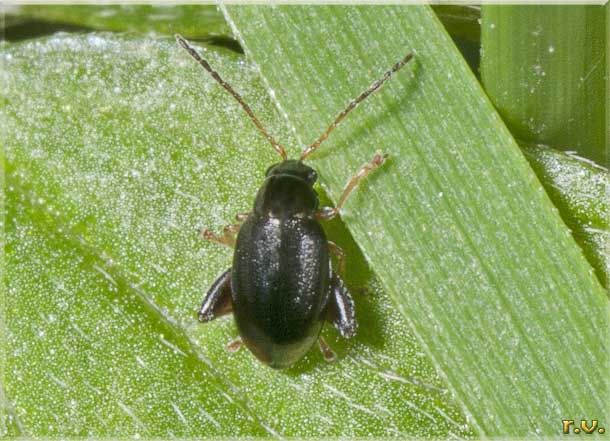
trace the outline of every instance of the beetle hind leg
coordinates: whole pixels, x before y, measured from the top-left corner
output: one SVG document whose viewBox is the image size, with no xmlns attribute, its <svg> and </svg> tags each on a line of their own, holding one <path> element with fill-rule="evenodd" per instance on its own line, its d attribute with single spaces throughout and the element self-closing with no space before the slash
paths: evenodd
<svg viewBox="0 0 610 441">
<path fill-rule="evenodd" d="M 336 361 L 337 357 L 336 353 L 335 353 L 322 336 L 318 337 L 318 342 L 319 348 L 326 362 L 332 362 Z"/>
<path fill-rule="evenodd" d="M 328 241 L 328 247 L 330 254 L 336 255 L 337 261 L 337 272 L 339 276 L 343 276 L 345 271 L 345 261 L 346 255 L 342 248 L 341 248 L 335 243 L 329 240 Z"/>
<path fill-rule="evenodd" d="M 198 314 L 198 318 L 200 322 L 204 323 L 232 312 L 231 279 L 231 267 L 224 272 L 218 278 L 213 284 L 206 295 Z"/>
<path fill-rule="evenodd" d="M 234 353 L 238 351 L 242 347 L 243 343 L 241 337 L 237 337 L 226 345 L 226 348 L 228 352 Z"/>
<path fill-rule="evenodd" d="M 332 324 L 340 333 L 345 338 L 350 338 L 356 335 L 357 323 L 355 315 L 355 311 L 354 302 L 350 294 L 337 273 L 333 272 L 330 284 L 330 294 L 327 306 L 326 315 L 326 320 Z"/>
</svg>

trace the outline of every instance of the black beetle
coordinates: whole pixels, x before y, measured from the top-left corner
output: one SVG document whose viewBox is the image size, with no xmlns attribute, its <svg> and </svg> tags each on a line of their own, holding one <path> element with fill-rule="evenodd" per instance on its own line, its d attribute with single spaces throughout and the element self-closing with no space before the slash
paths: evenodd
<svg viewBox="0 0 610 441">
<path fill-rule="evenodd" d="M 228 345 L 231 350 L 238 349 L 242 341 L 259 360 L 274 368 L 288 368 L 303 357 L 317 340 L 326 359 L 331 362 L 336 356 L 319 334 L 324 321 L 331 322 L 346 339 L 354 336 L 357 328 L 353 301 L 340 276 L 343 268 L 344 253 L 338 246 L 328 240 L 318 220 L 327 220 L 336 216 L 347 197 L 363 178 L 383 163 L 387 155 L 376 154 L 371 162 L 364 165 L 348 182 L 335 208 L 329 207 L 318 208 L 318 197 L 313 187 L 317 179 L 317 172 L 301 162 L 317 148 L 350 111 L 377 89 L 413 57 L 408 54 L 348 105 L 321 136 L 301 153 L 300 160 L 289 160 L 284 149 L 265 129 L 239 94 L 223 80 L 185 39 L 176 34 L 177 42 L 237 100 L 261 133 L 265 136 L 282 158 L 282 162 L 268 167 L 262 187 L 258 191 L 252 212 L 236 216 L 239 223 L 225 227 L 223 236 L 218 236 L 206 229 L 202 231 L 203 237 L 208 240 L 235 247 L 233 263 L 214 283 L 208 292 L 199 311 L 199 321 L 206 322 L 232 312 L 241 338 Z M 338 271 L 332 271 L 329 253 L 337 255 Z"/>
</svg>

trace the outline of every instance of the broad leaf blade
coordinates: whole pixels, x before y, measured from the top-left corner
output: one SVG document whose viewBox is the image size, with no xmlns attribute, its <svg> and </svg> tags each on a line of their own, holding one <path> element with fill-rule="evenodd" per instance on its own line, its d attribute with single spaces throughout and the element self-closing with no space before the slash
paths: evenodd
<svg viewBox="0 0 610 441">
<path fill-rule="evenodd" d="M 7 425 L 20 436 L 58 435 L 67 436 L 153 436 L 161 434 L 194 435 L 202 426 L 208 436 L 219 436 L 238 419 L 243 422 L 234 428 L 234 433 L 265 435 L 265 431 L 243 406 L 238 397 L 220 394 L 219 390 L 230 390 L 222 376 L 201 359 L 186 335 L 151 306 L 144 293 L 123 277 L 111 263 L 89 252 L 77 238 L 65 238 L 65 227 L 41 208 L 40 197 L 20 187 L 9 177 L 8 184 L 8 233 L 7 254 L 10 286 L 7 291 L 8 371 L 5 377 L 9 401 Z"/>
<path fill-rule="evenodd" d="M 392 161 L 365 184 L 346 206 L 344 218 L 365 256 L 464 407 L 480 436 L 548 436 L 560 433 L 558 415 L 604 415 L 608 407 L 607 348 L 608 301 L 595 276 L 520 151 L 439 23 L 427 7 L 235 7 L 228 8 L 228 15 L 247 54 L 258 64 L 265 81 L 293 126 L 302 146 L 313 141 L 345 104 L 409 50 L 416 50 L 416 62 L 399 74 L 375 97 L 361 106 L 314 157 L 330 195 L 338 195 L 347 177 L 379 149 L 391 153 Z"/>
</svg>

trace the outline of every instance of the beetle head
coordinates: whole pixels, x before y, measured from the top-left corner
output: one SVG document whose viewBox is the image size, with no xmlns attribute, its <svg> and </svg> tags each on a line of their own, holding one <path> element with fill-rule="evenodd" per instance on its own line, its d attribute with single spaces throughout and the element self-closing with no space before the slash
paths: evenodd
<svg viewBox="0 0 610 441">
<path fill-rule="evenodd" d="M 268 168 L 264 182 L 257 194 L 254 205 L 254 212 L 274 217 L 288 217 L 296 215 L 310 216 L 318 208 L 318 198 L 313 186 L 317 178 L 317 173 L 312 168 L 305 165 L 299 160 L 286 160 Z"/>
<path fill-rule="evenodd" d="M 270 166 L 267 170 L 265 176 L 268 177 L 278 175 L 289 175 L 301 179 L 311 186 L 313 186 L 317 179 L 317 174 L 315 170 L 305 164 L 300 160 L 287 160 Z"/>
</svg>

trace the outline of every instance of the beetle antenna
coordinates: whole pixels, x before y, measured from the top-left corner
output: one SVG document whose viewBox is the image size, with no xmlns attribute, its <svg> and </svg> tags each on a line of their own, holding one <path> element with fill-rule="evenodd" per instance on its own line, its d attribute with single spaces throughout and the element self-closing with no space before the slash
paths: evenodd
<svg viewBox="0 0 610 441">
<path fill-rule="evenodd" d="M 213 70 L 207 61 L 201 57 L 199 53 L 179 34 L 175 34 L 175 37 L 180 46 L 184 48 L 216 81 L 236 99 L 248 115 L 257 128 L 272 145 L 274 149 L 278 152 L 283 159 L 286 160 L 287 156 L 285 149 L 269 134 L 255 115 L 250 107 L 243 99 L 240 94 L 233 89 L 230 85 L 223 80 L 217 72 Z"/>
<path fill-rule="evenodd" d="M 312 144 L 303 151 L 299 160 L 303 160 L 318 148 L 328 137 L 333 130 L 337 127 L 350 111 L 352 111 L 357 105 L 363 101 L 370 95 L 379 89 L 391 76 L 405 65 L 413 58 L 413 54 L 409 53 L 389 70 L 379 79 L 374 82 L 363 92 L 356 98 L 352 100 L 342 112 L 338 115 L 334 121 L 320 137 Z"/>
</svg>

